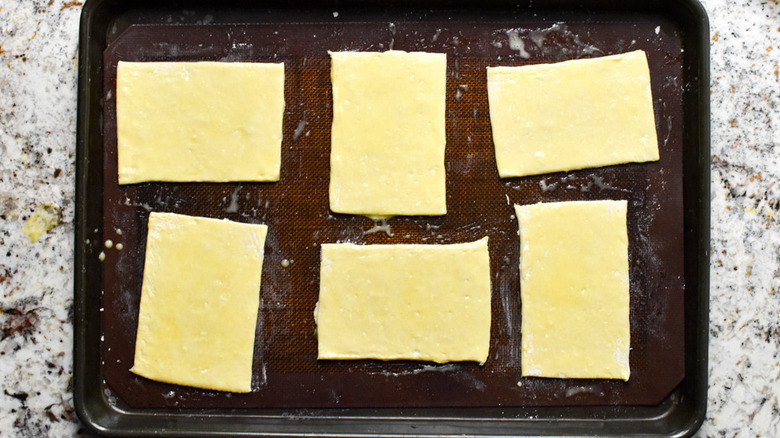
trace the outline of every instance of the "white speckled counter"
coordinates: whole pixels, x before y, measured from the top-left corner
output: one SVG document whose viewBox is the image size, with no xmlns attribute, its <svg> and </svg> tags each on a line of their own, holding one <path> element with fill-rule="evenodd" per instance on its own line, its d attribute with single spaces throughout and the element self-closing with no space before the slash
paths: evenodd
<svg viewBox="0 0 780 438">
<path fill-rule="evenodd" d="M 777 1 L 718 0 L 705 2 L 711 21 L 712 176 L 711 196 L 712 200 L 709 385 L 707 419 L 700 432 L 700 436 L 780 436 L 780 280 L 780 80 L 778 69 L 780 62 L 780 6 Z"/>
<path fill-rule="evenodd" d="M 0 0 L 0 261 L 0 387 L 0 436 L 69 436 L 79 434 L 80 427 L 74 412 L 71 388 L 72 355 L 73 231 L 77 37 L 81 2 L 59 0 Z M 703 0 L 711 20 L 712 106 L 712 223 L 710 385 L 707 419 L 698 436 L 780 436 L 780 208 L 780 76 L 780 6 L 776 0 Z M 59 223 L 33 243 L 21 229 L 37 207 L 47 202 L 59 208 Z"/>
</svg>

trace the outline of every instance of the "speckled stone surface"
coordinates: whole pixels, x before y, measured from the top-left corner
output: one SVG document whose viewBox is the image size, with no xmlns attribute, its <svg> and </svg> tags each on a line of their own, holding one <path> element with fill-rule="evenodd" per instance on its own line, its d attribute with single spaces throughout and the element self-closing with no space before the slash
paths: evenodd
<svg viewBox="0 0 780 438">
<path fill-rule="evenodd" d="M 81 2 L 59 0 L 0 0 L 0 309 L 0 389 L 0 436 L 73 436 L 82 430 L 74 413 L 72 391 L 72 333 L 74 176 L 77 34 Z M 703 0 L 711 20 L 712 78 L 712 223 L 710 385 L 707 419 L 697 436 L 780 436 L 780 215 L 780 82 L 777 71 L 780 64 L 780 6 L 776 0 Z M 60 211 L 57 224 L 33 243 L 22 230 L 24 224 L 40 204 L 52 204 Z"/>
<path fill-rule="evenodd" d="M 705 2 L 711 20 L 712 178 L 711 285 L 709 402 L 706 422 L 700 431 L 700 436 L 749 436 L 780 437 L 780 267 L 780 80 L 778 74 L 780 59 L 780 8 L 777 1 L 717 0 Z"/>
<path fill-rule="evenodd" d="M 38 1 L 1 0 L 0 6 L 0 300 L 2 336 L 0 350 L 0 436 L 67 436 L 76 433 L 79 428 L 74 410 L 71 389 L 72 359 L 72 334 L 74 174 L 76 106 L 76 68 L 79 7 L 74 3 Z M 59 224 L 32 243 L 20 229 L 39 204 L 51 203 L 60 209 Z"/>
</svg>

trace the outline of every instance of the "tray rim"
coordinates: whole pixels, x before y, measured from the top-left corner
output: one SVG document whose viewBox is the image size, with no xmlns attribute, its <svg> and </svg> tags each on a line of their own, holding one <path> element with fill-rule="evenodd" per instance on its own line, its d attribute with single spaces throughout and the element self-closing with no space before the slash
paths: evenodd
<svg viewBox="0 0 780 438">
<path fill-rule="evenodd" d="M 89 259 L 86 241 L 91 235 L 87 218 L 94 213 L 95 196 L 90 197 L 90 150 L 102 147 L 102 142 L 90 143 L 101 132 L 102 104 L 93 95 L 102 85 L 102 61 L 107 25 L 99 26 L 98 21 L 112 15 L 112 8 L 128 9 L 133 6 L 160 7 L 156 3 L 147 1 L 87 0 L 82 9 L 79 34 L 77 134 L 76 149 L 76 200 L 74 246 L 74 398 L 77 414 L 84 425 L 95 433 L 118 436 L 144 436 L 150 434 L 172 436 L 213 436 L 225 433 L 261 436 L 283 435 L 364 436 L 409 435 L 419 436 L 486 435 L 639 435 L 692 436 L 701 425 L 706 414 L 709 305 L 710 178 L 707 172 L 684 173 L 685 292 L 685 379 L 666 400 L 656 407 L 614 406 L 550 407 L 295 409 L 190 409 L 174 412 L 157 409 L 123 409 L 110 402 L 99 384 L 87 377 L 99 369 L 99 356 L 89 354 L 100 332 L 98 310 L 100 297 L 90 294 L 87 285 L 96 257 Z M 685 146 L 695 145 L 694 160 L 698 169 L 710 169 L 709 24 L 705 9 L 697 0 L 642 0 L 625 7 L 615 0 L 490 0 L 480 6 L 523 6 L 542 11 L 555 9 L 636 12 L 664 12 L 694 30 L 685 39 L 694 51 L 695 65 L 683 66 L 695 82 L 688 91 L 697 94 L 697 108 L 685 110 L 685 123 L 693 133 L 684 138 Z M 232 6 L 332 7 L 385 6 L 381 0 L 335 2 L 295 0 L 267 0 L 260 3 L 236 0 L 229 2 Z M 469 0 L 427 0 L 427 6 L 451 9 L 474 7 L 476 3 Z M 210 0 L 170 2 L 165 8 L 181 5 L 196 7 L 213 4 Z M 416 4 L 408 0 L 393 0 L 393 6 L 401 3 Z M 595 407 L 603 415 L 588 418 Z M 621 412 L 622 418 L 609 418 L 611 413 Z"/>
</svg>

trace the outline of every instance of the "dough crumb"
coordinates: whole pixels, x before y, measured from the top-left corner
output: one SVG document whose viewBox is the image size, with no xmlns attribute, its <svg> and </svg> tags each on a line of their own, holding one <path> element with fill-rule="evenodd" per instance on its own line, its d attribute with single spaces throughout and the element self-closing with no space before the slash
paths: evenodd
<svg viewBox="0 0 780 438">
<path fill-rule="evenodd" d="M 45 203 L 38 206 L 22 228 L 22 231 L 29 239 L 33 243 L 37 242 L 42 235 L 53 228 L 59 223 L 60 215 L 60 210 L 58 206 L 50 203 Z"/>
</svg>

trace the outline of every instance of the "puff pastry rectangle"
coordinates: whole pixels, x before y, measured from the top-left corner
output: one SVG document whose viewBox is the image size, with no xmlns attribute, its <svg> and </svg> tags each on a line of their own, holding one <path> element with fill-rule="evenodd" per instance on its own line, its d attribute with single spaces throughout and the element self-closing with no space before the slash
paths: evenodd
<svg viewBox="0 0 780 438">
<path fill-rule="evenodd" d="M 262 63 L 191 62 L 119 62 L 117 69 L 117 116 L 118 180 L 120 185 L 150 181 L 172 181 L 176 182 L 277 181 L 280 176 L 282 126 L 284 107 L 284 64 Z"/>
<path fill-rule="evenodd" d="M 541 64 L 516 67 L 491 67 L 487 69 L 489 107 L 499 177 L 514 177 L 634 162 L 657 161 L 659 155 L 648 64 L 645 52 L 635 51 L 629 53 L 549 64 Z"/>
<path fill-rule="evenodd" d="M 442 245 L 379 245 L 323 244 L 322 249 L 320 296 L 316 312 L 319 359 L 407 359 L 439 362 L 460 361 L 486 362 L 489 350 L 491 315 L 491 296 L 488 239 L 484 238 L 476 242 Z"/>
<path fill-rule="evenodd" d="M 627 201 L 577 201 L 515 206 L 519 224 L 522 325 L 521 358 L 522 375 L 529 376 L 572 378 L 607 378 L 628 380 L 630 374 L 629 363 L 630 340 L 628 246 L 626 219 Z"/>
<path fill-rule="evenodd" d="M 385 52 L 331 52 L 334 117 L 332 127 L 330 193 L 330 207 L 333 212 L 365 215 L 375 217 L 402 215 L 442 215 L 446 213 L 446 191 L 444 158 L 446 141 L 445 130 L 446 54 L 389 51 Z"/>
<path fill-rule="evenodd" d="M 253 352 L 258 311 L 266 226 L 166 213 L 151 212 L 150 216 L 134 362 L 131 372 L 154 380 L 181 385 L 235 392 L 249 392 L 251 388 Z"/>
</svg>

